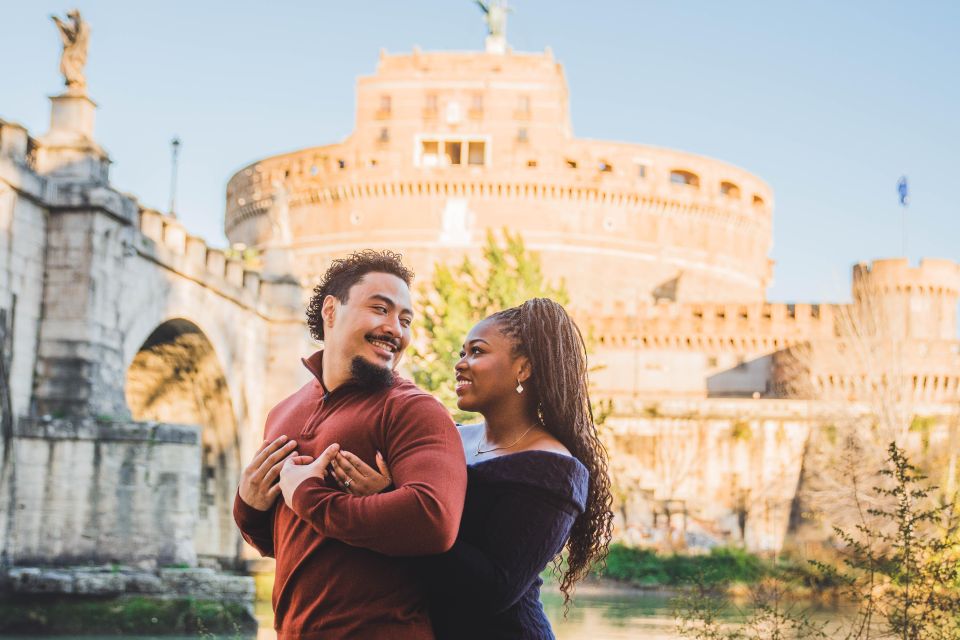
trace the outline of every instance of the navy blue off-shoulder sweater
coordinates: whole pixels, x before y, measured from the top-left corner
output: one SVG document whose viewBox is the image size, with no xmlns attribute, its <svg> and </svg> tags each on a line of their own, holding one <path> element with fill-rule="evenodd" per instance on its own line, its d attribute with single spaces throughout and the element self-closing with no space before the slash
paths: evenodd
<svg viewBox="0 0 960 640">
<path fill-rule="evenodd" d="M 457 540 L 450 552 L 424 559 L 423 563 L 434 629 L 438 640 L 503 639 L 552 640 L 554 636 L 539 600 L 540 573 L 565 545 L 573 522 L 585 509 L 589 475 L 585 466 L 573 457 L 545 451 L 525 451 L 489 459 L 468 466 L 468 483 L 464 511 Z"/>
</svg>

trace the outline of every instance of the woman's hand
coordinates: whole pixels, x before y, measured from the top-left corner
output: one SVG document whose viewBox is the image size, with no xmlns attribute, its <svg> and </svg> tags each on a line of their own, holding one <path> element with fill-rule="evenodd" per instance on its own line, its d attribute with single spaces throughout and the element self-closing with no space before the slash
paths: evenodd
<svg viewBox="0 0 960 640">
<path fill-rule="evenodd" d="M 331 465 L 333 470 L 334 476 L 344 490 L 353 495 L 364 496 L 372 495 L 383 491 L 392 484 L 392 478 L 388 468 L 381 454 L 377 451 L 376 460 L 379 473 L 353 454 L 342 450 L 334 459 Z"/>
</svg>

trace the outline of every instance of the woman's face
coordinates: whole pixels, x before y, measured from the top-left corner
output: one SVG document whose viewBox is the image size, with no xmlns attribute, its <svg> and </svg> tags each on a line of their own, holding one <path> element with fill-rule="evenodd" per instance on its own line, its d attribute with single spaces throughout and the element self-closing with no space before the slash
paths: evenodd
<svg viewBox="0 0 960 640">
<path fill-rule="evenodd" d="M 483 412 L 485 408 L 503 400 L 509 394 L 517 395 L 516 389 L 519 379 L 524 376 L 526 359 L 522 357 L 513 357 L 513 342 L 501 333 L 496 323 L 489 320 L 484 320 L 474 326 L 466 338 L 460 355 L 460 359 L 455 366 L 457 405 L 461 410 L 468 411 Z"/>
</svg>

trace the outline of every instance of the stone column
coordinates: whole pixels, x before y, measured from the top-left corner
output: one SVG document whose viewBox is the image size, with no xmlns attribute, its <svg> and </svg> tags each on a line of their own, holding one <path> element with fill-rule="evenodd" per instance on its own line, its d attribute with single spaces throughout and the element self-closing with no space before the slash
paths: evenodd
<svg viewBox="0 0 960 640">
<path fill-rule="evenodd" d="M 132 242 L 137 212 L 136 202 L 110 188 L 108 180 L 109 156 L 93 139 L 94 103 L 86 96 L 66 94 L 53 97 L 50 130 L 38 142 L 38 171 L 47 178 L 45 199 L 49 204 L 43 306 L 33 400 L 34 410 L 38 415 L 107 417 L 118 419 L 130 417 L 124 397 L 124 369 L 121 328 L 117 324 L 124 293 L 124 261 Z"/>
</svg>

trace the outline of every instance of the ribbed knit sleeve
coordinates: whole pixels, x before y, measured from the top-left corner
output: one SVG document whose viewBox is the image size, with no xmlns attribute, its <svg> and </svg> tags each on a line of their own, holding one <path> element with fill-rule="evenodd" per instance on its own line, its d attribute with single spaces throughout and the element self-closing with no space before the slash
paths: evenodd
<svg viewBox="0 0 960 640">
<path fill-rule="evenodd" d="M 277 502 L 266 511 L 260 511 L 246 504 L 240 497 L 238 492 L 235 497 L 233 512 L 234 519 L 244 539 L 265 557 L 274 557 L 273 528 L 275 510 Z"/>
</svg>

